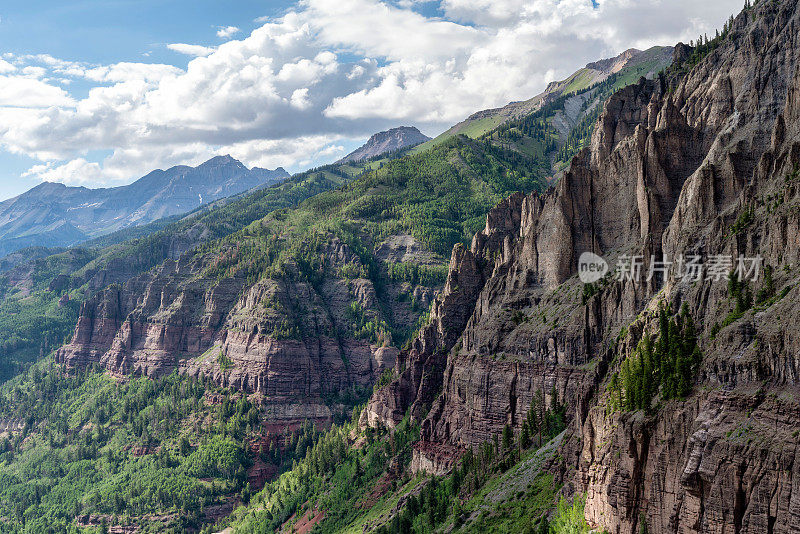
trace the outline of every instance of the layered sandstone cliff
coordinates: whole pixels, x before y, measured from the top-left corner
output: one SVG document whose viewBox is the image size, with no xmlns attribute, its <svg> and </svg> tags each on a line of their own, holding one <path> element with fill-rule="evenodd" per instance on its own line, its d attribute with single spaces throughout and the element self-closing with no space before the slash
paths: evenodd
<svg viewBox="0 0 800 534">
<path fill-rule="evenodd" d="M 243 276 L 214 277 L 207 269 L 216 257 L 186 253 L 124 283 L 109 286 L 83 304 L 72 341 L 57 352 L 57 360 L 68 369 L 97 365 L 115 374 L 157 376 L 175 371 L 202 376 L 260 398 L 270 424 L 289 423 L 310 419 L 329 421 L 337 399 L 343 394 L 359 394 L 374 384 L 384 369 L 393 368 L 398 351 L 388 340 L 377 341 L 353 332 L 354 308 L 365 317 L 384 321 L 387 306 L 370 280 L 336 275 L 345 265 L 358 272 L 361 259 L 345 244 L 332 236 L 321 252 L 329 275 L 316 284 L 298 275 L 290 262 L 284 275 L 263 278 L 254 283 Z M 390 302 L 395 322 L 414 320 L 410 302 Z M 424 302 L 435 289 L 419 285 L 403 289 Z M 391 299 L 400 284 L 390 284 L 383 290 Z"/>
</svg>

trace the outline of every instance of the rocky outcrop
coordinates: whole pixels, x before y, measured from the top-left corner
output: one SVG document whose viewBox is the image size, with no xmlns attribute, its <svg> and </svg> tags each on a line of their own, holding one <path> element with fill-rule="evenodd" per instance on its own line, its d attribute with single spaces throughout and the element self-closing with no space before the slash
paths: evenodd
<svg viewBox="0 0 800 534">
<path fill-rule="evenodd" d="M 491 131 L 501 124 L 525 117 L 539 110 L 546 104 L 555 104 L 561 96 L 566 97 L 567 93 L 574 93 L 561 104 L 557 105 L 555 113 L 550 120 L 557 131 L 560 139 L 559 143 L 563 143 L 584 117 L 598 106 L 602 106 L 608 93 L 599 94 L 595 86 L 617 73 L 623 74 L 634 72 L 649 78 L 655 78 L 659 71 L 671 64 L 673 55 L 673 47 L 656 46 L 644 51 L 629 49 L 614 57 L 593 62 L 578 70 L 563 80 L 550 82 L 543 92 L 527 100 L 512 102 L 500 108 L 489 109 L 476 112 L 438 136 L 434 142 L 440 142 L 460 134 L 476 138 Z M 549 155 L 555 158 L 555 153 Z"/>
<path fill-rule="evenodd" d="M 469 319 L 476 300 L 490 272 L 492 261 L 513 231 L 519 227 L 519 209 L 525 195 L 516 194 L 503 201 L 488 213 L 486 228 L 474 237 L 470 250 L 466 250 L 462 245 L 456 245 L 452 253 L 447 280 L 441 294 L 432 302 L 429 322 L 420 331 L 409 347 L 399 354 L 395 368 L 398 378 L 376 393 L 363 411 L 361 417 L 361 425 L 395 427 L 413 404 L 413 415 L 418 418 L 428 408 L 441 387 L 443 370 L 447 355 L 461 334 Z"/>
<path fill-rule="evenodd" d="M 632 48 L 625 51 L 613 58 L 604 59 L 599 61 L 588 63 L 585 68 L 591 70 L 607 73 L 613 73 L 617 72 L 624 67 L 627 62 L 642 52 L 634 48 Z"/>
<path fill-rule="evenodd" d="M 793 532 L 800 508 L 791 490 L 800 478 L 795 457 L 800 424 L 798 399 L 798 362 L 800 347 L 792 326 L 800 317 L 797 299 L 798 242 L 794 233 L 799 202 L 795 175 L 800 161 L 797 98 L 800 82 L 798 74 L 797 5 L 789 3 L 765 3 L 736 19 L 729 49 L 723 49 L 688 76 L 678 90 L 692 105 L 685 108 L 690 121 L 716 123 L 719 132 L 701 167 L 687 181 L 662 241 L 668 255 L 693 247 L 707 254 L 759 255 L 778 272 L 775 285 L 782 299 L 765 304 L 736 321 L 722 321 L 733 308 L 724 287 L 706 281 L 696 284 L 668 284 L 666 293 L 687 303 L 708 334 L 698 388 L 686 402 L 673 402 L 649 418 L 621 414 L 605 418 L 601 405 L 592 409 L 579 430 L 583 439 L 575 487 L 589 492 L 588 518 L 616 532 L 633 532 L 645 521 L 650 532 Z M 728 324 L 713 337 L 709 334 L 715 324 Z M 608 455 L 627 450 L 613 464 Z"/>
<path fill-rule="evenodd" d="M 419 441 L 414 444 L 412 452 L 412 459 L 410 467 L 411 471 L 415 473 L 422 472 L 429 473 L 438 476 L 446 475 L 454 466 L 456 460 L 463 454 L 464 450 L 446 443 L 427 441 Z"/>
<path fill-rule="evenodd" d="M 664 80 L 643 80 L 612 97 L 594 135 L 591 149 L 581 153 L 556 187 L 543 196 L 515 196 L 488 214 L 486 229 L 475 236 L 471 256 L 480 257 L 484 267 L 478 284 L 458 285 L 460 299 L 453 306 L 465 320 L 463 329 L 446 340 L 433 336 L 437 343 L 429 343 L 426 332 L 441 332 L 439 315 L 432 313 L 432 322 L 416 342 L 424 349 L 400 354 L 401 365 L 407 356 L 411 363 L 399 380 L 374 397 L 364 415 L 366 422 L 398 420 L 413 403 L 427 404 L 439 393 L 438 380 L 427 387 L 423 395 L 400 403 L 406 391 L 420 390 L 418 381 L 403 382 L 406 376 L 440 376 L 431 358 L 443 369 L 446 356 L 460 335 L 460 346 L 451 351 L 443 372 L 444 386 L 423 426 L 423 438 L 466 446 L 480 445 L 507 423 L 519 427 L 536 391 L 542 392 L 547 402 L 553 389 L 575 409 L 576 392 L 585 379 L 591 381 L 590 362 L 602 349 L 606 330 L 637 313 L 653 290 L 631 284 L 609 288 L 609 298 L 580 306 L 580 288 L 574 276 L 578 256 L 584 251 L 614 255 L 641 246 L 660 253 L 660 247 L 647 239 L 653 233 L 662 232 L 685 180 L 702 161 L 702 135 L 681 120 L 658 127 L 658 116 L 675 114 L 672 105 L 657 105 L 666 88 Z M 455 281 L 475 271 L 470 263 L 463 272 L 456 266 L 463 251 L 455 249 L 450 274 Z M 447 286 L 441 298 L 449 297 Z M 473 406 L 481 406 L 479 417 Z M 463 309 L 473 302 L 468 314 Z"/>
<path fill-rule="evenodd" d="M 69 370 L 98 365 L 117 375 L 159 376 L 175 371 L 206 377 L 223 386 L 229 386 L 261 399 L 266 413 L 265 424 L 287 424 L 308 419 L 321 422 L 330 421 L 341 393 L 358 393 L 370 388 L 384 370 L 394 367 L 398 352 L 387 339 L 380 343 L 353 332 L 353 305 L 366 317 L 382 321 L 384 305 L 370 279 L 335 276 L 345 266 L 357 266 L 352 270 L 359 272 L 361 258 L 337 238 L 331 237 L 322 249 L 329 275 L 314 284 L 295 273 L 290 262 L 284 275 L 264 278 L 252 284 L 243 274 L 217 278 L 207 273 L 217 256 L 192 253 L 162 263 L 158 268 L 101 291 L 83 304 L 72 341 L 57 351 L 56 359 Z M 416 290 L 434 291 L 417 285 Z M 394 305 L 410 307 L 409 302 Z"/>
<path fill-rule="evenodd" d="M 687 73 L 672 71 L 654 81 L 642 80 L 612 96 L 595 128 L 590 147 L 579 154 L 556 187 L 545 195 L 519 198 L 492 212 L 510 222 L 502 240 L 476 254 L 491 225 L 474 239 L 471 255 L 480 260 L 481 282 L 458 294 L 474 301 L 460 334 L 436 338 L 438 315 L 399 360 L 410 363 L 396 381 L 374 395 L 361 423 L 376 425 L 398 420 L 406 409 L 431 402 L 415 457 L 416 468 L 442 473 L 460 452 L 498 435 L 507 423 L 518 430 L 534 392 L 555 393 L 566 402 L 571 423 L 553 469 L 569 490 L 587 493 L 586 517 L 594 526 L 614 533 L 653 532 L 794 532 L 800 508 L 794 489 L 800 481 L 800 465 L 795 460 L 800 424 L 800 342 L 793 326 L 800 320 L 797 280 L 800 191 L 800 10 L 796 2 L 760 2 L 737 17 L 727 35 Z M 649 413 L 611 408 L 606 390 L 609 378 L 647 330 L 652 330 L 661 302 L 676 310 L 685 305 L 703 332 L 700 341 L 704 356 L 693 392 L 684 400 L 662 401 Z M 736 314 L 723 275 L 720 280 L 656 276 L 639 284 L 608 279 L 586 291 L 575 275 L 579 255 L 586 250 L 602 255 L 614 266 L 623 255 L 642 255 L 645 276 L 653 258 L 674 262 L 680 255 L 762 256 L 774 274 L 774 286 L 753 310 Z M 441 389 L 421 388 L 423 376 L 441 376 Z M 452 261 L 449 280 L 458 280 L 461 261 Z M 765 289 L 762 279 L 749 285 L 752 292 Z M 683 63 L 690 61 L 692 52 L 679 47 Z M 466 262 L 465 273 L 475 272 L 472 262 Z"/>
<path fill-rule="evenodd" d="M 391 152 L 415 146 L 431 139 L 419 131 L 416 127 L 410 126 L 402 126 L 374 134 L 369 139 L 366 143 L 337 162 L 340 163 L 358 162 L 372 158 Z"/>
</svg>

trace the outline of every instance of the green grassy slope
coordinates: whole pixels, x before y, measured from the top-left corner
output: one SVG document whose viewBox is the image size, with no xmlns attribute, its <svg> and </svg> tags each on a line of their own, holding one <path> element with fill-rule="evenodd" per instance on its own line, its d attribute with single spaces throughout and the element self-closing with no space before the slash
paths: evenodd
<svg viewBox="0 0 800 534">
<path fill-rule="evenodd" d="M 552 160 L 554 165 L 542 168 L 541 178 L 551 175 L 563 167 L 588 139 L 595 119 L 604 102 L 615 90 L 635 82 L 642 76 L 653 76 L 671 63 L 671 55 L 666 47 L 653 47 L 633 57 L 619 72 L 607 76 L 596 70 L 585 68 L 580 69 L 564 80 L 558 82 L 545 93 L 523 102 L 516 103 L 494 110 L 487 110 L 454 126 L 433 139 L 414 148 L 412 152 L 421 153 L 457 135 L 465 135 L 473 139 L 488 138 L 500 145 L 509 147 L 529 156 Z M 525 132 L 521 137 L 512 132 L 511 136 L 499 139 L 496 132 L 507 132 L 516 128 L 524 121 L 539 118 L 551 123 L 556 114 L 564 112 L 565 96 L 581 96 L 588 101 L 578 122 L 570 125 L 567 133 L 560 132 L 555 128 L 548 128 L 548 133 L 532 137 Z M 569 145 L 567 149 L 557 152 L 563 145 Z"/>
<path fill-rule="evenodd" d="M 344 173 L 335 167 L 324 167 L 297 175 L 275 186 L 216 203 L 173 221 L 158 221 L 147 226 L 118 232 L 77 248 L 44 257 L 16 267 L 0 275 L 0 381 L 10 378 L 50 351 L 60 346 L 73 332 L 80 303 L 88 293 L 88 282 L 94 274 L 104 269 L 114 272 L 124 270 L 126 276 L 146 271 L 169 257 L 176 241 L 187 246 L 209 240 L 224 237 L 261 218 L 273 210 L 291 207 L 316 194 L 340 186 L 359 172 L 354 166 Z M 56 277 L 61 277 L 61 283 L 50 287 Z"/>
<path fill-rule="evenodd" d="M 643 76 L 654 76 L 671 62 L 671 55 L 666 54 L 663 47 L 654 47 L 641 53 L 620 70 L 599 82 L 591 83 L 593 71 L 585 69 L 568 78 L 559 96 L 549 98 L 546 103 L 534 112 L 505 122 L 500 126 L 484 134 L 481 138 L 527 155 L 548 161 L 547 174 L 552 175 L 565 168 L 577 152 L 588 144 L 594 126 L 606 100 L 619 89 L 635 82 Z M 578 108 L 576 117 L 570 117 L 567 111 L 567 105 Z M 556 121 L 560 122 L 561 128 L 557 127 Z"/>
<path fill-rule="evenodd" d="M 597 76 L 590 69 L 584 68 L 579 70 L 561 83 L 565 84 L 562 90 L 562 93 L 577 93 L 584 90 L 594 84 L 596 81 Z"/>
<path fill-rule="evenodd" d="M 274 451 L 250 447 L 252 441 L 264 438 L 261 410 L 234 392 L 176 375 L 159 379 L 134 378 L 118 381 L 91 369 L 66 378 L 48 357 L 0 387 L 0 420 L 11 428 L 0 441 L 0 530 L 12 532 L 78 531 L 86 523 L 135 524 L 147 531 L 182 531 L 213 523 L 215 507 L 248 501 L 246 471 L 259 460 L 274 463 L 276 469 L 291 469 L 293 459 L 307 458 L 306 448 L 318 436 L 309 426 Z M 535 177 L 535 162 L 517 153 L 459 136 L 426 153 L 392 160 L 348 183 L 332 169 L 311 172 L 274 191 L 261 191 L 192 220 L 175 222 L 175 232 L 200 223 L 218 235 L 252 220 L 238 230 L 200 245 L 194 253 L 209 260 L 198 276 L 224 277 L 245 274 L 251 282 L 267 277 L 304 277 L 312 282 L 347 273 L 331 273 L 318 261 L 320 248 L 333 233 L 361 255 L 367 271 L 357 275 L 371 277 L 377 285 L 402 281 L 442 284 L 447 255 L 455 243 L 469 240 L 491 207 L 512 192 L 542 190 L 545 185 Z M 115 258 L 138 263 L 140 270 L 159 261 L 159 245 L 175 235 L 164 229 L 155 234 L 101 250 L 72 250 L 61 256 L 38 260 L 28 298 L 17 288 L 9 288 L 6 304 L 39 297 L 51 304 L 64 294 L 73 296 L 74 307 L 84 286 L 51 291 L 44 286 L 63 272 L 89 273 L 98 266 L 111 266 Z M 411 234 L 440 260 L 440 267 L 379 263 L 372 255 L 375 242 L 397 232 Z M 417 431 L 409 426 L 406 442 L 399 442 L 401 434 L 387 442 L 374 435 L 358 465 L 349 464 L 354 473 L 365 472 L 364 484 L 384 472 L 387 455 L 403 451 L 403 464 L 410 460 L 409 443 Z M 332 450 L 315 460 L 320 470 L 340 466 L 350 441 L 339 429 L 318 441 Z M 341 493 L 329 494 L 330 502 L 363 497 L 364 486 L 336 484 Z M 375 325 L 355 319 L 352 335 L 375 336 Z M 327 516 L 338 526 L 348 526 L 355 515 L 343 509 L 341 517 Z M 72 315 L 58 324 L 72 328 L 76 308 L 69 308 Z M 279 483 L 297 487 L 290 474 Z M 348 480 L 344 470 L 337 480 Z"/>
<path fill-rule="evenodd" d="M 451 128 L 434 138 L 411 149 L 411 153 L 421 153 L 450 139 L 458 135 L 464 135 L 473 139 L 476 139 L 487 132 L 495 128 L 504 122 L 505 118 L 499 115 L 485 117 L 474 119 L 470 119 Z"/>
</svg>

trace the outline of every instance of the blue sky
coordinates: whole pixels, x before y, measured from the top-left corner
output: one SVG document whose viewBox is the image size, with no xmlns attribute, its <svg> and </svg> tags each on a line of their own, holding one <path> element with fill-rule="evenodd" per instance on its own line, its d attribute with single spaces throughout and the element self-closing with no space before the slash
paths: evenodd
<svg viewBox="0 0 800 534">
<path fill-rule="evenodd" d="M 122 61 L 167 63 L 184 69 L 190 58 L 168 49 L 165 44 L 177 42 L 216 45 L 222 40 L 215 34 L 219 26 L 235 26 L 247 32 L 260 25 L 254 20 L 260 17 L 278 15 L 291 4 L 287 2 L 240 0 L 229 2 L 216 0 L 86 0 L 77 2 L 46 0 L 10 2 L 0 8 L 0 53 L 9 52 L 16 54 L 43 54 L 95 63 L 108 64 Z M 33 158 L 0 150 L 0 201 L 28 189 L 41 181 L 34 177 L 21 178 L 21 174 L 38 162 Z M 78 95 L 84 95 L 93 84 L 77 81 L 71 89 Z"/>
<path fill-rule="evenodd" d="M 101 63 L 111 63 L 121 61 L 140 61 L 149 53 L 152 60 L 186 65 L 185 59 L 167 51 L 163 45 L 172 42 L 183 42 L 217 44 L 216 26 L 233 25 L 249 31 L 258 25 L 253 21 L 258 17 L 277 14 L 289 4 L 285 3 L 248 0 L 231 2 L 222 2 L 218 0 L 171 0 L 167 1 L 145 0 L 88 0 L 73 2 L 67 1 L 37 0 L 6 3 L 0 10 L 3 25 L 0 34 L 0 44 L 6 52 L 57 54 L 61 57 Z"/>
<path fill-rule="evenodd" d="M 298 2 L 182 0 L 89 0 L 8 2 L 0 7 L 0 200 L 18 194 L 44 180 L 94 187 L 126 184 L 153 169 L 179 164 L 197 164 L 217 154 L 230 153 L 247 165 L 274 168 L 280 164 L 292 172 L 337 159 L 380 129 L 412 124 L 433 136 L 475 111 L 534 96 L 551 80 L 563 78 L 589 61 L 609 57 L 629 48 L 688 41 L 704 31 L 711 32 L 742 6 L 740 0 L 656 0 L 633 2 L 626 0 L 305 0 Z"/>
</svg>

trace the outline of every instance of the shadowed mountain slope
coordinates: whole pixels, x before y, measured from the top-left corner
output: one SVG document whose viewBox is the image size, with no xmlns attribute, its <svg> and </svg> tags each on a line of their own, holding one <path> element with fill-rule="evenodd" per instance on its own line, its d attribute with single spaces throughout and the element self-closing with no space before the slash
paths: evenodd
<svg viewBox="0 0 800 534">
<path fill-rule="evenodd" d="M 290 175 L 281 168 L 272 171 L 258 168 L 249 169 L 229 156 L 218 156 L 196 167 L 178 166 L 165 170 L 156 170 L 129 185 L 111 188 L 93 189 L 82 187 L 70 187 L 60 183 L 45 182 L 18 196 L 0 203 L 0 256 L 22 248 L 36 246 L 68 246 L 118 230 L 144 224 L 165 217 L 188 212 L 201 205 L 255 188 L 269 185 Z"/>
</svg>

